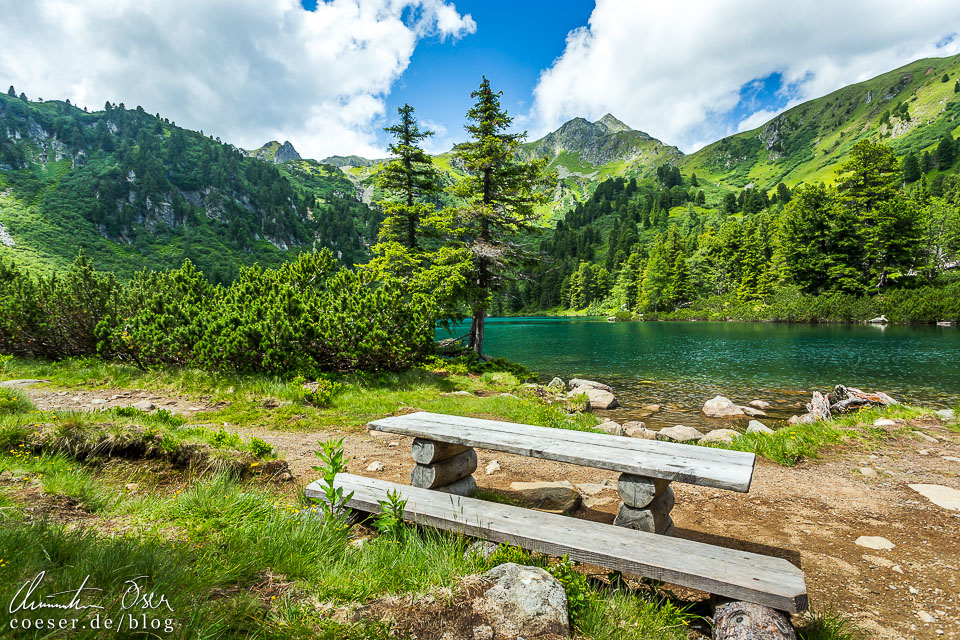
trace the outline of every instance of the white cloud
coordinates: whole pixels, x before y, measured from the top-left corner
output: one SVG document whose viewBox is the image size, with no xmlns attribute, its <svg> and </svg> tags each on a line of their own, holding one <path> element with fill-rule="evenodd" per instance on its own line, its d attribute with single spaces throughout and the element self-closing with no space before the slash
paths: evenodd
<svg viewBox="0 0 960 640">
<path fill-rule="evenodd" d="M 680 4 L 625 0 L 598 0 L 588 25 L 568 33 L 565 51 L 540 76 L 531 113 L 531 133 L 543 134 L 575 115 L 596 119 L 608 111 L 632 126 L 688 151 L 729 133 L 762 123 L 764 106 L 755 104 L 739 122 L 732 121 L 731 111 L 739 104 L 741 86 L 779 71 L 783 75 L 790 104 L 820 96 L 850 83 L 859 82 L 922 57 L 952 55 L 960 52 L 960 39 L 948 37 L 960 30 L 960 4 L 953 0 L 930 0 L 914 3 L 897 0 L 814 0 L 786 4 L 764 0 L 723 1 L 693 0 Z"/>
<path fill-rule="evenodd" d="M 107 100 L 160 113 L 191 129 L 199 129 L 245 148 L 254 148 L 269 140 L 290 140 L 306 158 L 349 153 L 383 155 L 376 145 L 376 119 L 384 115 L 384 97 L 406 68 L 420 37 L 457 38 L 475 31 L 476 23 L 444 0 L 332 0 L 319 2 L 316 12 L 304 11 L 297 0 L 164 0 L 156 3 L 139 0 L 0 0 L 0 79 L 35 98 L 70 98 L 74 103 L 100 109 Z"/>
</svg>

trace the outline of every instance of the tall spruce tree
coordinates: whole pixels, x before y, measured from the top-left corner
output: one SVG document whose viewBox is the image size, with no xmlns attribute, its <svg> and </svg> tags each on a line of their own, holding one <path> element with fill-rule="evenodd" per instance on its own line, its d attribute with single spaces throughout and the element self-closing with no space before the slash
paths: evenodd
<svg viewBox="0 0 960 640">
<path fill-rule="evenodd" d="M 920 179 L 921 175 L 919 161 L 915 153 L 911 152 L 910 151 L 904 159 L 902 166 L 902 176 L 904 182 L 911 183 Z"/>
<path fill-rule="evenodd" d="M 435 133 L 428 130 L 421 130 L 414 114 L 414 108 L 407 103 L 397 109 L 401 120 L 397 124 L 384 128 L 396 139 L 388 147 L 389 151 L 395 158 L 378 175 L 379 186 L 390 194 L 391 198 L 381 203 L 385 217 L 381 229 L 381 240 L 398 240 L 410 248 L 416 248 L 422 220 L 432 212 L 433 207 L 427 200 L 439 192 L 439 177 L 431 159 L 419 144 Z"/>
<path fill-rule="evenodd" d="M 955 156 L 954 141 L 951 135 L 947 132 L 941 139 L 937 147 L 936 156 L 938 168 L 942 170 L 949 168 L 952 164 Z"/>
<path fill-rule="evenodd" d="M 530 256 L 529 247 L 516 236 L 521 232 L 533 232 L 540 215 L 537 207 L 546 201 L 546 196 L 537 189 L 550 181 L 545 173 L 546 160 L 523 162 L 517 159 L 518 148 L 527 133 L 508 133 L 512 119 L 500 105 L 501 92 L 492 91 L 488 78 L 483 77 L 481 84 L 470 96 L 477 101 L 466 115 L 469 122 L 466 128 L 472 140 L 455 146 L 453 153 L 467 175 L 452 188 L 453 194 L 462 200 L 460 232 L 472 256 L 470 291 L 467 296 L 472 318 L 467 346 L 482 356 L 486 312 L 489 304 L 491 293 L 502 289 L 509 278 L 509 271 Z"/>
</svg>

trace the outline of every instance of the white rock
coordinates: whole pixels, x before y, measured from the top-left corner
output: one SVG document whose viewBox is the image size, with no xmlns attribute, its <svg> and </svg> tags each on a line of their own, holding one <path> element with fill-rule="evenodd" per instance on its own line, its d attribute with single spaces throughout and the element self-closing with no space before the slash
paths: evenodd
<svg viewBox="0 0 960 640">
<path fill-rule="evenodd" d="M 558 377 L 554 377 L 547 386 L 547 388 L 552 390 L 557 389 L 564 389 L 566 385 L 562 379 Z"/>
<path fill-rule="evenodd" d="M 474 610 L 484 618 L 493 631 L 493 637 L 501 638 L 536 637 L 552 635 L 567 638 L 569 634 L 569 618 L 566 593 L 561 583 L 542 568 L 507 563 L 498 566 L 483 574 L 482 578 L 493 583 L 492 587 L 473 603 Z"/>
<path fill-rule="evenodd" d="M 869 549 L 878 550 L 889 550 L 894 548 L 895 546 L 892 542 L 883 537 L 875 536 L 860 536 L 855 540 L 855 544 Z"/>
<path fill-rule="evenodd" d="M 366 470 L 369 472 L 381 472 L 385 470 L 385 466 L 382 462 L 378 461 L 373 461 L 367 466 Z"/>
<path fill-rule="evenodd" d="M 147 400 L 143 400 L 134 404 L 133 407 L 141 411 L 148 412 L 154 410 L 155 406 L 153 403 Z"/>
<path fill-rule="evenodd" d="M 873 468 L 869 467 L 862 467 L 858 469 L 859 473 L 865 477 L 869 477 L 874 478 L 878 477 L 877 473 Z"/>
<path fill-rule="evenodd" d="M 739 409 L 745 414 L 751 417 L 765 417 L 768 415 L 763 411 L 752 407 L 746 406 L 739 406 Z"/>
<path fill-rule="evenodd" d="M 735 417 L 744 415 L 743 410 L 729 399 L 719 395 L 705 402 L 702 408 L 702 412 L 709 417 Z"/>
<path fill-rule="evenodd" d="M 956 510 L 960 511 L 960 490 L 955 489 L 946 486 L 933 484 L 910 484 L 909 487 L 922 495 L 938 506 L 950 510 Z"/>
<path fill-rule="evenodd" d="M 640 421 L 628 421 L 623 424 L 624 432 L 626 436 L 644 439 L 656 439 L 656 431 L 647 429 L 645 423 Z"/>
<path fill-rule="evenodd" d="M 602 507 L 618 501 L 612 497 L 587 497 L 583 499 L 583 506 L 589 509 Z"/>
<path fill-rule="evenodd" d="M 772 406 L 770 402 L 765 401 L 761 400 L 753 400 L 748 403 L 751 407 L 762 410 L 768 409 Z"/>
<path fill-rule="evenodd" d="M 95 398 L 91 400 L 91 404 L 94 405 L 104 405 L 107 401 L 101 398 Z"/>
<path fill-rule="evenodd" d="M 614 391 L 610 386 L 596 381 L 574 378 L 568 382 L 570 389 L 575 389 L 581 387 L 599 389 L 610 392 Z"/>
<path fill-rule="evenodd" d="M 938 417 L 945 421 L 951 421 L 956 419 L 956 413 L 954 409 L 943 409 L 941 410 L 937 410 L 935 413 Z"/>
<path fill-rule="evenodd" d="M 615 396 L 611 392 L 601 389 L 581 386 L 573 389 L 567 395 L 568 399 L 581 395 L 586 395 L 588 400 L 588 408 L 593 409 L 610 409 L 618 407 L 618 402 Z"/>
<path fill-rule="evenodd" d="M 607 420 L 594 427 L 598 430 L 603 433 L 610 435 L 620 436 L 624 435 L 624 429 L 620 424 L 610 420 Z"/>
<path fill-rule="evenodd" d="M 700 443 L 719 443 L 730 444 L 740 435 L 737 431 L 730 429 L 717 429 L 709 432 L 700 439 Z"/>
<path fill-rule="evenodd" d="M 747 427 L 746 432 L 749 433 L 774 434 L 775 432 L 763 423 L 757 420 L 750 420 Z"/>
<path fill-rule="evenodd" d="M 678 442 L 686 442 L 699 440 L 704 437 L 701 432 L 694 428 L 682 425 L 675 425 L 677 426 L 661 429 L 658 433 L 658 440 L 668 440 Z"/>
<path fill-rule="evenodd" d="M 922 432 L 917 430 L 913 430 L 912 433 L 920 438 L 925 441 L 931 443 L 939 443 L 938 439 Z"/>
<path fill-rule="evenodd" d="M 925 623 L 931 623 L 935 622 L 935 618 L 930 614 L 926 611 L 920 610 L 917 614 L 921 621 Z"/>
<path fill-rule="evenodd" d="M 582 483 L 575 486 L 584 496 L 595 496 L 595 495 L 612 488 L 605 483 Z"/>
<path fill-rule="evenodd" d="M 873 422 L 873 426 L 882 427 L 894 427 L 898 424 L 893 420 L 886 418 L 879 418 Z"/>
<path fill-rule="evenodd" d="M 486 475 L 492 475 L 497 472 L 501 471 L 501 466 L 497 460 L 491 460 L 485 467 Z"/>
</svg>

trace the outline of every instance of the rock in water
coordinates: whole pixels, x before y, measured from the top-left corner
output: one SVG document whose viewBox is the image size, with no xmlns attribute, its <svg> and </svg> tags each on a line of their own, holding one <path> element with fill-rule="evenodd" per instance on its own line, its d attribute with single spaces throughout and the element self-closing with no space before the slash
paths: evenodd
<svg viewBox="0 0 960 640">
<path fill-rule="evenodd" d="M 931 484 L 910 484 L 909 487 L 922 495 L 938 506 L 945 509 L 957 511 L 960 510 L 960 491 L 946 486 Z"/>
<path fill-rule="evenodd" d="M 770 402 L 765 401 L 757 399 L 758 400 L 753 400 L 749 402 L 748 405 L 757 409 L 764 410 L 769 408 L 772 406 Z"/>
<path fill-rule="evenodd" d="M 687 442 L 700 440 L 704 435 L 695 428 L 682 425 L 675 425 L 677 426 L 661 429 L 658 433 L 658 440 L 667 440 L 677 442 Z"/>
<path fill-rule="evenodd" d="M 740 406 L 741 411 L 745 414 L 751 417 L 766 417 L 767 415 L 764 411 L 748 406 Z"/>
<path fill-rule="evenodd" d="M 594 428 L 598 429 L 601 432 L 610 435 L 620 436 L 624 435 L 624 429 L 620 424 L 613 421 L 608 420 L 601 423 Z"/>
<path fill-rule="evenodd" d="M 568 392 L 567 397 L 572 398 L 581 395 L 586 395 L 588 400 L 588 408 L 593 409 L 610 409 L 618 407 L 618 402 L 613 393 L 602 389 L 581 386 L 575 388 Z"/>
<path fill-rule="evenodd" d="M 656 432 L 646 428 L 645 422 L 635 421 L 628 421 L 623 424 L 624 433 L 626 436 L 644 439 L 656 439 Z"/>
<path fill-rule="evenodd" d="M 721 443 L 730 444 L 740 435 L 737 431 L 729 429 L 717 429 L 709 432 L 700 439 L 700 443 Z"/>
<path fill-rule="evenodd" d="M 595 381 L 574 378 L 569 381 L 569 386 L 571 390 L 580 387 L 599 389 L 610 392 L 614 390 L 608 385 Z"/>
<path fill-rule="evenodd" d="M 482 597 L 473 602 L 474 611 L 482 616 L 493 630 L 495 638 L 532 638 L 551 635 L 565 638 L 569 636 L 569 617 L 566 593 L 561 583 L 542 568 L 507 563 L 498 566 L 483 574 L 482 578 L 494 584 Z"/>
<path fill-rule="evenodd" d="M 557 481 L 555 482 L 512 482 L 510 488 L 525 505 L 543 510 L 557 512 L 568 512 L 576 508 L 580 502 L 580 495 L 569 481 Z"/>
<path fill-rule="evenodd" d="M 762 605 L 740 601 L 735 601 L 718 605 L 715 610 L 713 640 L 796 640 L 796 634 L 787 617 L 782 613 Z"/>
<path fill-rule="evenodd" d="M 746 432 L 749 433 L 756 433 L 771 434 L 775 432 L 763 423 L 757 420 L 750 420 Z"/>
<path fill-rule="evenodd" d="M 702 412 L 709 417 L 723 418 L 726 417 L 737 417 L 745 415 L 742 409 L 729 399 L 719 395 L 703 403 Z"/>
</svg>

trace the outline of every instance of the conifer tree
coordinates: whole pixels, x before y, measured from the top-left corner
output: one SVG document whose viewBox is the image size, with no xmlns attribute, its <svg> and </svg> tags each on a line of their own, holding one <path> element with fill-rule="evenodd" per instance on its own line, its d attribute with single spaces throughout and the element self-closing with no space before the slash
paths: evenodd
<svg viewBox="0 0 960 640">
<path fill-rule="evenodd" d="M 682 252 L 678 252 L 674 261 L 670 284 L 668 290 L 667 297 L 674 306 L 678 306 L 693 299 L 694 294 L 690 278 L 686 259 Z"/>
<path fill-rule="evenodd" d="M 960 80 L 958 80 L 955 82 L 954 89 L 954 93 L 960 93 Z"/>
<path fill-rule="evenodd" d="M 668 288 L 673 276 L 669 253 L 665 240 L 661 234 L 656 240 L 651 250 L 644 272 L 641 288 L 639 306 L 646 311 L 658 311 L 664 309 L 668 300 Z"/>
<path fill-rule="evenodd" d="M 13 85 L 11 85 L 8 90 L 7 95 L 11 97 L 16 97 L 17 94 Z"/>
<path fill-rule="evenodd" d="M 919 162 L 915 153 L 911 152 L 904 158 L 902 169 L 903 181 L 909 183 L 919 180 L 921 175 Z"/>
<path fill-rule="evenodd" d="M 387 164 L 378 177 L 379 186 L 392 195 L 392 199 L 382 202 L 385 218 L 381 230 L 381 240 L 399 240 L 409 248 L 416 248 L 422 219 L 430 215 L 433 209 L 432 204 L 424 201 L 439 192 L 438 175 L 431 159 L 419 144 L 434 134 L 431 130 L 421 130 L 414 115 L 414 108 L 407 103 L 398 108 L 400 123 L 384 128 L 396 139 L 387 148 L 396 159 Z"/>
<path fill-rule="evenodd" d="M 455 159 L 461 163 L 467 176 L 453 187 L 453 194 L 462 199 L 460 232 L 472 256 L 469 297 L 472 320 L 467 346 L 482 356 L 485 319 L 491 293 L 501 289 L 508 278 L 508 270 L 529 256 L 529 248 L 514 238 L 518 232 L 533 231 L 540 215 L 537 207 L 546 201 L 545 195 L 537 189 L 548 184 L 550 178 L 544 174 L 546 161 L 523 162 L 517 159 L 517 150 L 526 133 L 508 133 L 512 119 L 500 105 L 501 92 L 492 91 L 488 78 L 483 77 L 480 87 L 470 95 L 477 101 L 467 114 L 470 141 L 456 145 L 453 152 Z"/>
<path fill-rule="evenodd" d="M 954 150 L 954 141 L 951 135 L 947 132 L 941 139 L 938 145 L 936 153 L 937 163 L 938 167 L 942 170 L 949 168 L 952 164 L 955 155 Z"/>
</svg>

